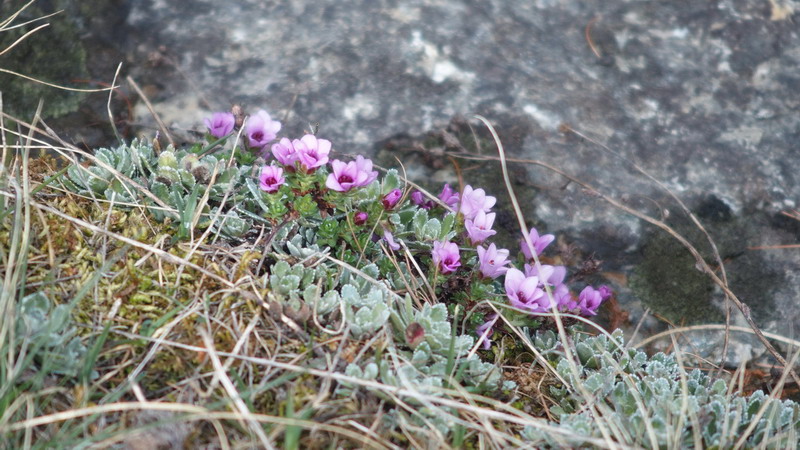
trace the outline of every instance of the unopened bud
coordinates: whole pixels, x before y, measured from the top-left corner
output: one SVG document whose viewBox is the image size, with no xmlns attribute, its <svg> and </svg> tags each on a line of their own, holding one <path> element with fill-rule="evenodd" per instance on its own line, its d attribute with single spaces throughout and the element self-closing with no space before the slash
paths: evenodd
<svg viewBox="0 0 800 450">
<path fill-rule="evenodd" d="M 355 225 L 360 226 L 365 224 L 368 218 L 368 214 L 365 212 L 357 212 L 354 216 L 354 221 Z"/>
<path fill-rule="evenodd" d="M 384 208 L 388 210 L 394 208 L 397 204 L 402 196 L 402 191 L 399 189 L 394 189 L 383 197 L 382 202 Z"/>
</svg>

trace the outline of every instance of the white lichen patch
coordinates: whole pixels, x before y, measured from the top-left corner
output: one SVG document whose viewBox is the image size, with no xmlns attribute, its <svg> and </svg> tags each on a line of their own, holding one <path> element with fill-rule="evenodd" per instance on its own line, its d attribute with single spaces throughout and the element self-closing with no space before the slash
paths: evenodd
<svg viewBox="0 0 800 450">
<path fill-rule="evenodd" d="M 379 109 L 375 103 L 376 99 L 372 97 L 362 94 L 357 94 L 346 99 L 343 106 L 342 113 L 345 118 L 350 121 L 357 119 L 374 119 L 378 117 Z"/>
<path fill-rule="evenodd" d="M 446 52 L 440 51 L 438 47 L 432 43 L 425 40 L 422 36 L 421 32 L 417 30 L 412 33 L 412 38 L 409 44 L 411 49 L 420 55 L 420 59 L 416 65 L 424 74 L 437 84 L 448 80 L 452 80 L 460 82 L 470 82 L 475 79 L 475 74 L 469 71 L 464 70 L 447 58 Z"/>
<path fill-rule="evenodd" d="M 743 126 L 721 133 L 718 140 L 725 142 L 729 142 L 747 146 L 754 146 L 759 144 L 764 134 L 764 130 L 758 127 L 743 125 Z"/>
<path fill-rule="evenodd" d="M 165 102 L 154 105 L 154 107 L 162 121 L 170 127 L 181 130 L 198 129 L 202 129 L 203 119 L 209 115 L 200 104 L 200 98 L 196 95 L 192 95 L 191 92 L 187 92 L 177 101 Z M 143 120 L 148 121 L 152 121 L 152 114 L 144 103 L 140 102 L 134 106 L 134 116 Z"/>
<path fill-rule="evenodd" d="M 534 104 L 527 104 L 523 107 L 523 111 L 530 116 L 543 128 L 549 130 L 555 130 L 558 128 L 559 124 L 563 122 L 561 118 L 556 114 L 549 111 L 543 110 Z"/>
</svg>

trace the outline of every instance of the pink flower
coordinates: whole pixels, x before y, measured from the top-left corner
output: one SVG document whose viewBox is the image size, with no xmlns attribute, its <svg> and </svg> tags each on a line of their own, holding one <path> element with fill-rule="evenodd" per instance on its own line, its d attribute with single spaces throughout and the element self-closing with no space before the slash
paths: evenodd
<svg viewBox="0 0 800 450">
<path fill-rule="evenodd" d="M 360 212 L 355 213 L 353 220 L 355 225 L 359 226 L 363 225 L 367 222 L 368 218 L 368 214 L 362 211 Z"/>
<path fill-rule="evenodd" d="M 208 129 L 210 134 L 217 138 L 221 138 L 229 134 L 234 129 L 235 119 L 232 113 L 228 112 L 214 112 L 211 118 L 206 118 L 204 121 Z"/>
<path fill-rule="evenodd" d="M 530 265 L 526 263 L 524 267 L 526 276 L 536 276 L 541 280 L 552 286 L 556 286 L 562 284 L 566 275 L 566 267 L 562 266 L 556 266 L 540 264 L 541 270 L 537 270 L 537 264 Z"/>
<path fill-rule="evenodd" d="M 394 189 L 383 197 L 382 202 L 384 209 L 390 210 L 396 206 L 402 196 L 402 191 L 399 189 Z"/>
<path fill-rule="evenodd" d="M 259 186 L 263 190 L 269 193 L 277 192 L 281 185 L 285 184 L 285 179 L 283 176 L 283 168 L 271 165 L 263 167 L 259 178 L 260 182 Z"/>
<path fill-rule="evenodd" d="M 337 160 L 331 161 L 332 173 L 329 174 L 325 185 L 330 189 L 339 192 L 346 192 L 355 187 L 359 187 L 366 186 L 377 178 L 378 173 L 372 170 L 372 161 L 358 154 L 355 161 L 351 161 L 347 163 Z"/>
<path fill-rule="evenodd" d="M 272 120 L 269 114 L 263 110 L 259 110 L 256 114 L 251 116 L 247 121 L 245 133 L 248 138 L 248 143 L 251 148 L 263 148 L 266 144 L 275 139 L 281 128 L 281 122 Z"/>
<path fill-rule="evenodd" d="M 563 283 L 566 276 L 566 267 L 538 264 L 538 270 L 536 264 L 530 265 L 525 263 L 525 275 L 529 277 L 534 276 L 538 277 L 542 282 L 552 286 L 552 290 L 553 298 L 560 311 L 571 311 L 577 307 L 577 303 L 570 292 L 568 287 Z"/>
<path fill-rule="evenodd" d="M 439 199 L 452 208 L 456 207 L 459 201 L 459 194 L 452 189 L 448 184 L 444 184 L 442 192 L 438 195 Z"/>
<path fill-rule="evenodd" d="M 603 297 L 600 291 L 596 290 L 590 286 L 586 286 L 580 294 L 577 305 L 581 310 L 581 314 L 588 316 L 597 315 L 597 310 L 603 301 Z"/>
<path fill-rule="evenodd" d="M 391 249 L 396 251 L 400 249 L 400 245 L 395 242 L 394 239 L 393 235 L 389 230 L 384 228 L 383 237 L 383 238 Z"/>
<path fill-rule="evenodd" d="M 435 241 L 433 245 L 432 260 L 442 274 L 448 274 L 456 271 L 461 264 L 458 245 L 452 242 L 443 242 Z"/>
<path fill-rule="evenodd" d="M 544 291 L 538 287 L 539 283 L 538 277 L 526 277 L 522 272 L 515 268 L 510 268 L 505 275 L 505 290 L 512 306 L 522 309 L 527 309 L 534 312 L 546 311 L 549 306 L 549 301 Z"/>
<path fill-rule="evenodd" d="M 609 286 L 605 285 L 601 285 L 597 290 L 599 291 L 601 295 L 602 301 L 604 301 L 610 298 L 613 294 L 613 292 Z"/>
<path fill-rule="evenodd" d="M 307 134 L 299 140 L 295 139 L 292 143 L 299 160 L 306 171 L 312 171 L 324 165 L 328 162 L 328 158 L 331 148 L 331 142 L 323 139 L 318 139 L 313 135 Z"/>
<path fill-rule="evenodd" d="M 554 288 L 553 293 L 554 300 L 558 306 L 559 311 L 571 311 L 576 309 L 578 305 L 568 288 L 565 284 L 560 284 Z"/>
<path fill-rule="evenodd" d="M 536 229 L 535 228 L 531 228 L 529 235 L 532 244 L 536 252 L 537 256 L 541 254 L 546 247 L 555 240 L 555 236 L 551 234 L 544 235 L 540 237 Z M 524 237 L 520 242 L 521 250 L 526 259 L 533 259 L 530 249 Z"/>
<path fill-rule="evenodd" d="M 277 143 L 271 146 L 273 156 L 282 164 L 288 168 L 294 169 L 295 162 L 299 160 L 299 156 L 292 142 L 287 138 L 283 138 Z"/>
<path fill-rule="evenodd" d="M 426 199 L 422 192 L 418 191 L 414 191 L 410 196 L 412 202 L 416 205 L 424 209 L 432 209 L 435 205 L 433 201 Z"/>
<path fill-rule="evenodd" d="M 467 219 L 465 222 L 465 226 L 467 233 L 472 245 L 476 245 L 482 243 L 485 239 L 497 233 L 492 229 L 496 214 L 492 213 L 486 214 L 483 210 L 479 210 L 473 219 Z"/>
<path fill-rule="evenodd" d="M 493 328 L 498 318 L 498 314 L 493 314 L 487 317 L 486 316 L 487 321 L 476 329 L 476 333 L 479 338 L 478 344 L 479 342 L 484 350 L 488 350 L 491 346 L 491 342 L 490 338 L 494 332 Z"/>
<path fill-rule="evenodd" d="M 487 212 L 496 204 L 496 198 L 491 196 L 487 196 L 483 189 L 474 189 L 468 184 L 461 195 L 461 204 L 459 212 L 460 212 L 464 215 L 465 219 L 474 219 L 478 212 L 479 211 Z"/>
<path fill-rule="evenodd" d="M 482 276 L 486 278 L 495 278 L 506 273 L 509 269 L 505 266 L 511 261 L 508 261 L 509 251 L 506 249 L 497 249 L 494 243 L 489 245 L 488 249 L 484 249 L 483 246 L 478 246 L 477 249 L 478 257 L 480 265 L 479 268 Z"/>
</svg>

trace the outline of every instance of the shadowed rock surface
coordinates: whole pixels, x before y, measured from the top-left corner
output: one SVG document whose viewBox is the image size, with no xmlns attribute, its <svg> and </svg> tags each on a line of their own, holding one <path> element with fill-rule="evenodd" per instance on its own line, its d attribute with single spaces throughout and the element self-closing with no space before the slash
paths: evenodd
<svg viewBox="0 0 800 450">
<path fill-rule="evenodd" d="M 130 70 L 166 122 L 187 139 L 209 113 L 240 103 L 251 111 L 264 107 L 284 122 L 284 133 L 295 136 L 318 121 L 321 132 L 341 153 L 369 153 L 388 165 L 398 155 L 414 180 L 456 181 L 450 161 L 435 151 L 454 150 L 439 138 L 454 117 L 481 113 L 497 125 L 510 157 L 543 160 L 631 207 L 676 226 L 710 259 L 709 246 L 665 192 L 631 168 L 637 163 L 687 203 L 717 241 L 732 286 L 765 328 L 791 336 L 800 321 L 799 295 L 800 249 L 754 250 L 748 247 L 797 243 L 800 222 L 781 214 L 794 210 L 798 197 L 800 122 L 800 42 L 794 3 L 787 0 L 751 1 L 593 2 L 543 0 L 421 1 L 356 0 L 272 2 L 236 1 L 133 1 L 127 23 L 136 36 Z M 514 167 L 519 198 L 534 224 L 583 250 L 580 261 L 594 255 L 618 292 L 622 308 L 630 311 L 634 326 L 645 308 L 677 324 L 724 318 L 721 292 L 699 274 L 691 257 L 660 230 L 609 206 L 580 187 L 541 167 L 521 165 Z M 465 180 L 504 197 L 496 163 L 463 163 Z M 558 131 L 561 123 L 611 148 L 618 157 L 578 135 Z M 751 358 L 747 345 L 740 344 L 734 359 Z M 486 155 L 493 150 L 485 132 L 479 132 Z M 139 105 L 136 119 L 148 124 L 148 113 Z M 461 143 L 470 140 L 462 124 L 449 129 L 462 131 Z M 645 321 L 645 330 L 655 326 L 652 318 Z"/>
</svg>

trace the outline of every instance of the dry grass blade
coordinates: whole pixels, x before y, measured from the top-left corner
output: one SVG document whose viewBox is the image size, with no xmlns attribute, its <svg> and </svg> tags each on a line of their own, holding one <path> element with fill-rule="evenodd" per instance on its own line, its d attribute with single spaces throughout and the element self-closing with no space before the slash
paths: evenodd
<svg viewBox="0 0 800 450">
<path fill-rule="evenodd" d="M 752 419 L 748 427 L 742 432 L 740 437 L 733 448 L 736 449 L 744 448 L 747 440 L 761 421 L 762 418 L 771 405 L 769 401 L 764 403 Z M 785 370 L 782 374 L 775 388 L 768 397 L 773 400 L 777 399 L 791 371 Z M 793 367 L 800 356 L 800 348 L 792 356 L 788 367 Z M 773 416 L 770 420 L 776 420 Z"/>
<path fill-rule="evenodd" d="M 119 86 L 113 86 L 105 88 L 92 89 L 74 88 L 64 86 L 48 82 L 41 80 L 3 68 L 0 68 L 0 72 L 6 73 L 12 75 L 31 81 L 35 83 L 40 84 L 58 89 L 74 92 L 92 93 L 99 92 L 106 92 L 115 89 Z"/>
<path fill-rule="evenodd" d="M 129 76 L 126 79 L 128 82 L 134 89 L 140 97 L 147 107 L 149 111 L 153 116 L 160 128 L 171 145 L 173 146 L 175 145 L 174 141 L 169 132 L 169 130 L 160 118 L 152 105 L 149 100 L 141 89 L 135 81 Z"/>
<path fill-rule="evenodd" d="M 108 99 L 106 104 L 109 121 L 115 136 L 118 142 L 122 143 L 123 141 L 116 126 L 116 123 L 113 116 L 111 105 L 112 98 L 114 93 L 114 89 L 109 91 Z M 114 77 L 112 81 L 112 86 L 115 86 L 120 72 L 122 67 L 122 63 L 119 63 L 115 72 Z"/>
<path fill-rule="evenodd" d="M 7 18 L 0 21 L 0 32 L 7 30 L 12 29 L 16 27 L 23 26 L 29 22 L 11 27 L 13 26 L 9 25 L 26 9 L 33 4 L 37 0 L 30 0 L 29 2 L 22 6 L 15 12 Z"/>
<path fill-rule="evenodd" d="M 40 84 L 59 89 L 68 91 L 89 93 L 96 92 L 103 92 L 113 90 L 116 86 L 106 88 L 94 89 L 89 89 L 73 88 L 59 85 L 41 80 L 0 67 L 0 72 L 12 75 Z M 11 23 L 26 9 L 36 1 L 31 0 L 9 17 L 0 22 L 0 32 L 7 31 L 15 28 L 22 27 L 34 22 L 46 19 L 60 13 L 62 11 L 40 17 L 33 20 L 12 26 Z M 38 26 L 32 30 L 26 33 L 0 52 L 1 56 L 12 49 L 27 38 L 33 34 L 50 25 L 46 23 Z"/>
<path fill-rule="evenodd" d="M 19 38 L 14 42 L 0 52 L 0 56 L 10 51 L 17 45 L 23 41 L 28 37 L 41 29 L 42 29 L 50 25 L 48 24 L 43 24 L 28 32 Z"/>
<path fill-rule="evenodd" d="M 220 380 L 226 391 L 233 401 L 242 419 L 248 423 L 251 429 L 259 439 L 264 447 L 270 449 L 274 448 L 261 427 L 256 421 L 234 386 L 223 367 L 215 350 L 213 341 L 207 332 L 201 332 L 203 341 L 207 350 L 206 354 L 211 358 L 215 371 L 215 376 Z"/>
<path fill-rule="evenodd" d="M 239 420 L 241 416 L 237 413 L 211 411 L 205 408 L 194 405 L 182 403 L 140 402 L 121 402 L 90 407 L 73 409 L 68 411 L 33 418 L 4 427 L 0 427 L 0 432 L 17 431 L 94 415 L 132 411 L 160 411 L 180 413 L 185 413 L 185 421 Z M 311 429 L 318 429 L 342 435 L 364 444 L 366 448 L 384 448 L 391 449 L 393 446 L 377 441 L 363 434 L 341 427 L 325 424 L 316 423 L 312 421 L 259 414 L 252 414 L 251 418 L 257 422 L 299 426 Z"/>
<path fill-rule="evenodd" d="M 728 330 L 743 333 L 756 334 L 752 328 L 732 325 L 728 327 L 724 325 L 714 324 L 706 324 L 684 327 L 672 328 L 649 337 L 641 341 L 631 345 L 634 348 L 641 348 L 646 346 L 653 342 L 675 334 L 699 331 L 713 330 L 718 331 Z M 764 336 L 770 339 L 790 345 L 794 347 L 800 348 L 800 341 L 773 333 L 763 332 Z"/>
</svg>

